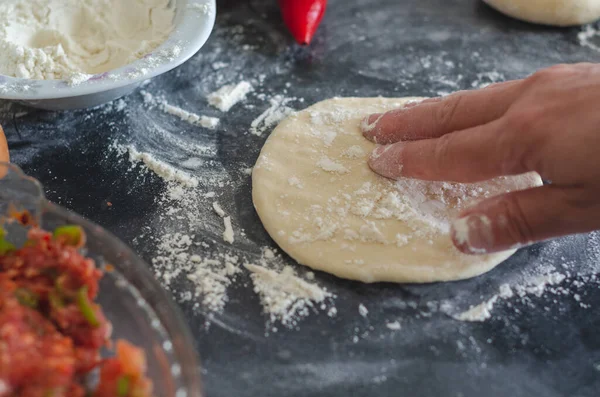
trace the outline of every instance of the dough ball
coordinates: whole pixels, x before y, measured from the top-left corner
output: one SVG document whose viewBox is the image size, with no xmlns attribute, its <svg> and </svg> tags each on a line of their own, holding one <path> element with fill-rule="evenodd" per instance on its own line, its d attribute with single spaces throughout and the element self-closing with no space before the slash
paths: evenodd
<svg viewBox="0 0 600 397">
<path fill-rule="evenodd" d="M 463 184 L 406 179 L 394 181 L 379 176 L 370 170 L 366 160 L 376 145 L 363 137 L 359 127 L 362 118 L 369 114 L 401 107 L 412 99 L 360 98 L 336 98 L 318 103 L 283 120 L 272 133 L 265 144 L 253 170 L 253 202 L 266 230 L 285 252 L 302 264 L 345 278 L 369 282 L 385 281 L 396 282 L 428 282 L 461 279 L 475 276 L 488 271 L 512 254 L 514 250 L 479 256 L 461 254 L 453 245 L 449 233 L 451 218 L 459 211 L 479 200 L 509 191 L 542 184 L 538 174 L 499 178 L 477 184 Z"/>
<path fill-rule="evenodd" d="M 600 0 L 482 0 L 492 7 L 508 16 L 528 22 L 547 25 L 564 26 L 580 25 L 590 23 L 600 18 Z"/>
</svg>

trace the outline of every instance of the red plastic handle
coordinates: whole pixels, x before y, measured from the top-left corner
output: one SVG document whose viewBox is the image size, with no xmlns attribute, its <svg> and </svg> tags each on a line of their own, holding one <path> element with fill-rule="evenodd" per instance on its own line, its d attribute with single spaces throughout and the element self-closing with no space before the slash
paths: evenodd
<svg viewBox="0 0 600 397">
<path fill-rule="evenodd" d="M 324 15 L 326 7 L 327 0 L 279 0 L 282 15 L 284 22 L 297 42 L 302 45 L 309 45 Z"/>
</svg>

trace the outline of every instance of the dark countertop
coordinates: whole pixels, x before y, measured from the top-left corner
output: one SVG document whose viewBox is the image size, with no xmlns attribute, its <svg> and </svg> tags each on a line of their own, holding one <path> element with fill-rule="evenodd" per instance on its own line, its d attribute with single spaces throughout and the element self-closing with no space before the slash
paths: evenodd
<svg viewBox="0 0 600 397">
<path fill-rule="evenodd" d="M 151 81 L 144 89 L 190 111 L 222 118 L 217 132 L 191 126 L 145 105 L 138 91 L 118 102 L 90 110 L 58 113 L 27 109 L 15 104 L 0 103 L 0 123 L 4 126 L 14 162 L 43 182 L 48 198 L 91 219 L 116 234 L 151 263 L 163 224 L 164 204 L 155 199 L 167 189 L 163 180 L 130 164 L 110 147 L 114 142 L 129 143 L 175 165 L 190 156 L 190 149 L 178 144 L 182 140 L 215 149 L 201 155 L 205 165 L 193 171 L 197 176 L 216 175 L 230 177 L 226 186 L 200 186 L 217 191 L 221 204 L 230 210 L 235 224 L 246 231 L 247 237 L 236 243 L 235 249 L 256 254 L 261 246 L 272 244 L 252 210 L 249 177 L 238 170 L 252 166 L 267 134 L 259 138 L 247 133 L 250 123 L 270 105 L 266 99 L 280 93 L 294 98 L 288 105 L 297 109 L 333 96 L 434 96 L 495 81 L 525 77 L 537 69 L 561 62 L 600 61 L 600 53 L 579 43 L 579 28 L 559 29 L 529 25 L 502 16 L 476 0 L 331 0 L 322 26 L 310 48 L 298 48 L 285 33 L 274 1 L 219 1 L 216 28 L 204 49 L 184 66 Z M 208 327 L 204 313 L 193 309 L 194 301 L 180 304 L 197 340 L 208 396 L 471 396 L 598 396 L 600 389 L 600 315 L 594 306 L 600 302 L 599 283 L 588 279 L 600 271 L 600 236 L 592 233 L 525 248 L 492 272 L 468 281 L 420 286 L 383 284 L 365 285 L 317 273 L 317 281 L 337 294 L 335 319 L 321 312 L 311 314 L 294 329 L 265 334 L 265 317 L 244 273 L 232 287 L 225 313 L 216 316 Z M 495 294 L 501 285 L 553 267 L 568 278 L 543 294 L 498 301 L 491 320 L 479 323 L 458 322 L 436 307 L 447 301 L 463 310 Z M 263 80 L 246 102 L 223 115 L 207 105 L 205 95 L 224 85 L 245 79 Z M 214 214 L 193 233 L 216 238 Z M 401 330 L 388 330 L 385 323 L 400 318 Z M 359 302 L 370 310 L 367 317 L 357 315 Z M 229 66 L 216 70 L 213 62 L 225 62 Z"/>
</svg>

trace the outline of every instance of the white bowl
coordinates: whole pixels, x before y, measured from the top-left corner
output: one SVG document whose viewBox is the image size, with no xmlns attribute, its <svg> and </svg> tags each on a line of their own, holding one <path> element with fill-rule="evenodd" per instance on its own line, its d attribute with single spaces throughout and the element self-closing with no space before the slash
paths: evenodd
<svg viewBox="0 0 600 397">
<path fill-rule="evenodd" d="M 51 110 L 66 110 L 93 107 L 114 100 L 131 92 L 146 80 L 171 70 L 191 58 L 206 42 L 214 26 L 216 11 L 216 0 L 173 0 L 176 8 L 173 31 L 165 42 L 145 57 L 123 67 L 100 74 L 94 75 L 88 80 L 77 84 L 73 84 L 63 80 L 36 80 L 16 78 L 0 75 L 0 99 L 14 100 L 28 106 Z"/>
</svg>

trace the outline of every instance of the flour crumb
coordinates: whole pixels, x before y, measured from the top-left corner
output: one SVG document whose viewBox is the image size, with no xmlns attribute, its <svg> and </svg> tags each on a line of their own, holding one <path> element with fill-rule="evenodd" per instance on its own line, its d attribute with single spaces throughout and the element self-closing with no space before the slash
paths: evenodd
<svg viewBox="0 0 600 397">
<path fill-rule="evenodd" d="M 497 294 L 490 299 L 479 304 L 471 307 L 466 311 L 454 316 L 454 318 L 461 321 L 476 322 L 482 322 L 491 317 L 491 312 L 498 298 Z"/>
<path fill-rule="evenodd" d="M 223 233 L 223 240 L 231 244 L 234 242 L 234 233 L 232 225 L 230 216 L 225 216 L 223 219 L 225 229 Z"/>
<path fill-rule="evenodd" d="M 401 325 L 399 321 L 393 321 L 395 322 L 386 323 L 386 327 L 391 330 L 399 330 L 401 329 Z"/>
<path fill-rule="evenodd" d="M 362 304 L 359 304 L 358 309 L 359 313 L 362 317 L 366 318 L 369 312 L 367 308 Z"/>
<path fill-rule="evenodd" d="M 254 89 L 248 81 L 242 81 L 235 85 L 225 85 L 218 90 L 208 95 L 207 99 L 209 104 L 224 112 L 228 111 L 237 103 L 245 99 L 246 95 Z"/>
<path fill-rule="evenodd" d="M 229 66 L 229 64 L 224 62 L 213 62 L 211 65 L 212 69 L 216 71 L 217 70 L 219 70 L 225 68 Z"/>
<path fill-rule="evenodd" d="M 215 201 L 212 205 L 215 212 L 218 216 L 223 217 L 225 216 L 225 212 L 222 208 L 219 203 Z"/>
</svg>

